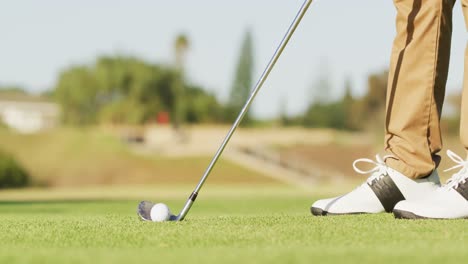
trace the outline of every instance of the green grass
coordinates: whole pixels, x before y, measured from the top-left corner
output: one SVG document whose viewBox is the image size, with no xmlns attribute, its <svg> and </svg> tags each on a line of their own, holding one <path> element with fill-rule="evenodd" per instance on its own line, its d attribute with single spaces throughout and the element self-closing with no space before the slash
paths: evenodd
<svg viewBox="0 0 468 264">
<path fill-rule="evenodd" d="M 234 188 L 208 185 L 184 222 L 176 223 L 149 223 L 139 221 L 134 213 L 138 200 L 137 188 L 122 193 L 123 200 L 109 200 L 112 189 L 103 191 L 103 199 L 93 195 L 91 200 L 76 200 L 72 196 L 62 196 L 68 200 L 61 200 L 60 190 L 48 190 L 46 194 L 28 190 L 20 191 L 0 192 L 0 257 L 0 263 L 174 263 L 178 262 L 197 263 L 400 263 L 463 263 L 468 257 L 468 221 L 408 221 L 396 220 L 389 214 L 348 216 L 344 217 L 311 217 L 308 208 L 309 204 L 325 192 L 307 192 L 295 189 L 275 186 Z M 191 188 L 182 187 L 171 189 L 162 186 L 154 188 L 154 193 L 161 193 L 155 197 L 145 190 L 141 194 L 141 198 L 166 202 L 173 210 L 178 212 Z M 8 198 L 24 197 L 23 201 Z"/>
</svg>

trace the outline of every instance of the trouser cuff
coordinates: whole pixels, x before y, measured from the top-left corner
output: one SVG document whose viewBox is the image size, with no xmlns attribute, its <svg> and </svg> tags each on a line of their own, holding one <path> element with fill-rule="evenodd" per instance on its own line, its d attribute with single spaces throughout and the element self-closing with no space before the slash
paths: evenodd
<svg viewBox="0 0 468 264">
<path fill-rule="evenodd" d="M 395 170 L 409 178 L 414 179 L 418 179 L 426 177 L 428 175 L 422 175 L 402 161 L 398 159 L 393 158 L 389 158 L 384 162 L 388 165 L 387 166 Z"/>
</svg>

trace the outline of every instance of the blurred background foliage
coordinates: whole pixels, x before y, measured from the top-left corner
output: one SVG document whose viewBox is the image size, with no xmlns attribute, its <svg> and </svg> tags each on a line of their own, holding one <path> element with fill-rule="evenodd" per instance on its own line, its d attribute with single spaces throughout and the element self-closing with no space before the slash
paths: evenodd
<svg viewBox="0 0 468 264">
<path fill-rule="evenodd" d="M 247 29 L 240 44 L 238 58 L 234 69 L 229 99 L 223 101 L 206 87 L 190 82 L 185 75 L 186 56 L 190 51 L 190 39 L 184 34 L 177 35 L 173 43 L 173 64 L 157 63 L 126 54 L 99 56 L 91 63 L 83 65 L 70 65 L 60 72 L 53 87 L 39 94 L 32 94 L 22 87 L 14 85 L 0 85 L 0 101 L 45 101 L 60 106 L 60 127 L 50 132 L 27 136 L 17 134 L 0 120 L 0 148 L 12 154 L 0 153 L 0 188 L 11 187 L 20 187 L 31 183 L 28 171 L 32 172 L 36 183 L 48 186 L 77 185 L 81 181 L 86 184 L 129 182 L 128 176 L 133 174 L 135 183 L 147 182 L 151 177 L 149 172 L 162 168 L 162 174 L 185 175 L 187 171 L 174 172 L 173 165 L 179 161 L 167 159 L 155 166 L 153 161 L 144 160 L 139 156 L 129 154 L 123 144 L 144 140 L 138 130 L 148 124 L 169 124 L 180 133 L 185 124 L 210 124 L 231 125 L 250 95 L 254 80 L 254 42 L 253 33 Z M 330 68 L 326 62 L 320 62 L 322 71 L 311 84 L 309 96 L 304 96 L 308 106 L 303 112 L 295 115 L 287 114 L 287 100 L 276 102 L 281 110 L 278 116 L 270 119 L 259 119 L 248 113 L 242 124 L 247 127 L 276 129 L 281 127 L 320 128 L 362 134 L 372 142 L 359 142 L 365 145 L 367 151 L 361 151 L 364 156 L 370 148 L 381 150 L 382 137 L 384 130 L 388 70 L 380 69 L 368 74 L 366 89 L 354 89 L 349 78 L 338 88 L 340 92 L 333 91 Z M 458 134 L 461 98 L 458 94 L 448 94 L 442 120 L 442 130 L 450 136 L 448 141 L 450 146 L 459 145 L 453 136 Z M 137 128 L 138 132 L 124 132 L 116 137 L 95 129 L 100 127 Z M 300 152 L 302 146 L 290 146 L 298 151 L 293 158 L 308 156 Z M 360 96 L 352 93 L 356 90 L 365 90 Z M 333 158 L 340 150 L 329 154 Z M 203 165 L 207 163 L 204 156 Z M 106 145 L 102 142 L 113 142 Z M 177 142 L 172 138 L 167 140 Z M 25 169 L 19 164 L 25 164 Z"/>
<path fill-rule="evenodd" d="M 254 83 L 254 43 L 252 31 L 247 30 L 240 46 L 238 58 L 233 76 L 230 95 L 226 102 L 221 101 L 218 96 L 205 87 L 192 83 L 186 79 L 184 69 L 187 54 L 190 50 L 190 40 L 186 34 L 178 34 L 174 41 L 174 64 L 157 64 L 134 56 L 124 55 L 100 56 L 91 65 L 71 65 L 62 71 L 57 78 L 56 84 L 49 90 L 42 93 L 41 97 L 53 100 L 61 106 L 62 120 L 64 124 L 77 126 L 103 124 L 126 125 L 139 125 L 156 122 L 160 114 L 167 114 L 168 120 L 176 129 L 183 124 L 214 123 L 227 124 L 233 122 L 249 96 Z M 352 131 L 383 131 L 384 127 L 385 100 L 388 74 L 388 70 L 378 70 L 368 75 L 367 87 L 364 94 L 357 96 L 352 94 L 353 88 L 349 79 L 339 88 L 342 95 L 339 99 L 330 95 L 335 93 L 331 84 L 331 73 L 326 62 L 320 62 L 322 71 L 310 87 L 310 95 L 304 99 L 309 101 L 308 106 L 303 113 L 292 116 L 286 114 L 287 102 L 278 102 L 284 111 L 271 120 L 258 120 L 248 112 L 242 124 L 246 126 L 263 126 L 267 125 L 298 126 L 309 128 L 329 128 Z M 454 134 L 458 132 L 460 95 L 449 95 L 446 104 L 453 109 L 448 115 L 444 115 L 443 128 Z M 28 92 L 18 86 L 0 86 L 0 95 L 24 94 Z"/>
<path fill-rule="evenodd" d="M 15 188 L 24 187 L 30 184 L 31 181 L 29 173 L 13 158 L 13 156 L 2 151 L 0 151 L 0 189 L 11 188 Z"/>
</svg>

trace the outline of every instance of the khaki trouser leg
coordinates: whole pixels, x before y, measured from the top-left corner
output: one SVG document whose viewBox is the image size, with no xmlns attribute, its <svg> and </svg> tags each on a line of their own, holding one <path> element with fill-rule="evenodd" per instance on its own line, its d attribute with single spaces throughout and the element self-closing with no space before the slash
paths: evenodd
<svg viewBox="0 0 468 264">
<path fill-rule="evenodd" d="M 465 53 L 465 59 L 464 80 L 462 102 L 461 112 L 460 129 L 460 135 L 461 141 L 465 148 L 467 152 L 468 157 L 468 44 Z M 468 32 L 468 0 L 462 0 L 462 7 L 465 19 L 466 27 Z"/>
<path fill-rule="evenodd" d="M 455 0 L 394 0 L 397 11 L 397 33 L 394 43 L 391 60 L 387 98 L 385 149 L 396 157 L 387 160 L 388 165 L 407 176 L 413 178 L 420 178 L 428 175 L 439 165 L 440 157 L 436 154 L 442 149 L 442 142 L 439 124 L 444 97 L 449 64 L 452 24 L 452 11 Z"/>
</svg>

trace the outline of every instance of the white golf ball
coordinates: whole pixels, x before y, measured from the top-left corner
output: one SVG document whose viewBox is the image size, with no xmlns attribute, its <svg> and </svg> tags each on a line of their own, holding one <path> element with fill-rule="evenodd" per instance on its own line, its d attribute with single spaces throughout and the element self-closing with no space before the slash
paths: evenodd
<svg viewBox="0 0 468 264">
<path fill-rule="evenodd" d="M 170 219 L 171 213 L 167 205 L 166 205 L 162 203 L 158 203 L 153 206 L 150 213 L 151 219 L 152 221 L 156 222 L 160 222 L 167 221 Z"/>
</svg>

